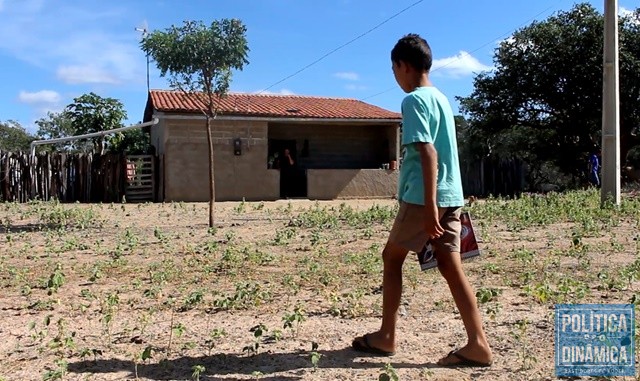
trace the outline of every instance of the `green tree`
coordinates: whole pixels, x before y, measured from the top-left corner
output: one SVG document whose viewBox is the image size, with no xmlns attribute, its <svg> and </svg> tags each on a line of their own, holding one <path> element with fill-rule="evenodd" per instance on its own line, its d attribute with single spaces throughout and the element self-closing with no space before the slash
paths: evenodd
<svg viewBox="0 0 640 381">
<path fill-rule="evenodd" d="M 463 112 L 468 117 L 469 127 L 466 132 L 473 142 L 482 144 L 475 150 L 498 157 L 517 157 L 528 163 L 533 175 L 533 183 L 551 181 L 558 176 L 558 172 L 548 168 L 555 168 L 561 173 L 577 179 L 586 165 L 586 155 L 601 142 L 603 54 L 603 15 L 589 4 L 578 4 L 568 11 L 560 12 L 541 22 L 535 22 L 515 32 L 512 37 L 502 42 L 495 52 L 493 72 L 479 74 L 474 80 L 474 92 L 467 97 L 458 97 Z M 640 124 L 640 28 L 637 15 L 620 19 L 620 63 L 621 129 L 622 155 L 638 141 L 633 132 Z"/>
<path fill-rule="evenodd" d="M 138 155 L 149 154 L 151 149 L 150 138 L 150 134 L 146 129 L 140 128 L 128 130 L 118 134 L 110 140 L 110 145 L 109 147 L 112 152 L 125 153 L 132 155 Z M 138 122 L 139 124 L 143 122 Z"/>
<path fill-rule="evenodd" d="M 171 87 L 201 99 L 202 111 L 205 117 L 209 155 L 210 204 L 209 227 L 214 225 L 215 186 L 214 179 L 214 145 L 211 129 L 211 122 L 216 116 L 220 100 L 227 92 L 230 85 L 233 69 L 240 70 L 248 63 L 247 56 L 249 50 L 246 38 L 246 28 L 239 19 L 222 19 L 213 21 L 208 27 L 202 22 L 186 21 L 180 26 L 172 26 L 164 31 L 155 31 L 143 38 L 141 45 L 142 50 L 155 61 L 163 77 L 168 76 Z"/>
<path fill-rule="evenodd" d="M 74 135 L 79 135 L 109 130 L 117 128 L 123 127 L 123 120 L 126 119 L 127 115 L 123 105 L 119 100 L 112 98 L 103 98 L 92 92 L 74 99 L 74 102 L 65 108 L 65 114 L 70 120 Z M 111 136 L 107 138 L 99 137 L 93 139 L 95 151 L 103 155 L 105 148 L 105 140 L 108 142 L 115 137 Z M 119 140 L 119 137 L 114 138 Z"/>
<path fill-rule="evenodd" d="M 46 117 L 42 117 L 35 122 L 38 127 L 36 135 L 39 140 L 44 140 L 68 137 L 76 135 L 72 122 L 67 113 L 61 112 L 54 113 L 52 112 L 48 112 Z M 74 151 L 80 149 L 80 147 L 84 142 L 73 141 L 71 142 L 58 143 L 54 145 L 48 145 L 40 146 L 42 151 Z"/>
<path fill-rule="evenodd" d="M 30 143 L 36 138 L 29 133 L 18 122 L 11 120 L 4 122 L 0 122 L 0 150 L 13 152 L 22 151 L 28 151 L 30 147 Z"/>
</svg>

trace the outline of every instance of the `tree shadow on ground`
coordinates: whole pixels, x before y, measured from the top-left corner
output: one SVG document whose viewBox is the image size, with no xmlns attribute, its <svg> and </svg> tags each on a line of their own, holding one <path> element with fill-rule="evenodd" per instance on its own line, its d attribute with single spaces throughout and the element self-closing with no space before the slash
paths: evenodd
<svg viewBox="0 0 640 381">
<path fill-rule="evenodd" d="M 201 380 L 236 380 L 238 379 L 222 377 L 228 375 L 252 375 L 255 371 L 264 374 L 259 379 L 263 381 L 290 380 L 300 380 L 307 373 L 312 371 L 309 351 L 298 351 L 290 353 L 271 353 L 265 352 L 250 356 L 223 353 L 210 356 L 190 357 L 184 357 L 163 361 L 158 363 L 138 364 L 138 377 L 156 380 L 188 379 L 193 372 L 192 367 L 196 365 L 202 365 L 207 369 L 201 376 Z M 353 361 L 357 358 L 365 358 L 366 354 L 358 353 L 349 348 L 345 348 L 337 350 L 318 351 L 322 356 L 318 364 L 318 368 L 366 369 L 381 368 L 389 362 L 395 368 L 423 368 L 433 366 L 430 364 L 415 364 L 395 363 L 392 358 L 368 358 L 374 361 Z M 68 365 L 68 371 L 74 373 L 89 373 L 96 374 L 119 373 L 125 371 L 130 373 L 127 378 L 135 378 L 134 362 L 118 359 L 99 359 L 75 362 Z M 292 375 L 270 377 L 268 375 L 279 372 L 292 372 Z"/>
</svg>

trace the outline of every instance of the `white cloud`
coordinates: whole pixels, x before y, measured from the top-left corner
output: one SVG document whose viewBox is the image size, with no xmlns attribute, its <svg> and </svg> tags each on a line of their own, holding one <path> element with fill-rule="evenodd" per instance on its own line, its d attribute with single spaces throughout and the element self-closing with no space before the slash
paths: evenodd
<svg viewBox="0 0 640 381">
<path fill-rule="evenodd" d="M 460 51 L 456 56 L 433 60 L 432 71 L 440 75 L 443 75 L 455 78 L 459 78 L 471 75 L 479 72 L 492 70 L 492 67 L 481 63 L 479 60 L 468 53 L 464 51 Z"/>
<path fill-rule="evenodd" d="M 131 28 L 125 27 L 128 22 L 127 15 L 124 11 L 111 7 L 105 10 L 94 7 L 66 6 L 40 0 L 23 0 L 5 3 L 3 14 L 3 21 L 0 25 L 0 35 L 12 37 L 0 39 L 0 51 L 42 69 L 56 71 L 59 79 L 72 84 L 87 83 L 122 84 L 145 83 L 146 62 L 144 54 L 138 47 L 140 36 L 133 28 L 135 22 L 131 21 Z"/>
<path fill-rule="evenodd" d="M 352 72 L 338 72 L 334 74 L 334 77 L 345 80 L 352 81 L 358 81 L 359 77 L 358 73 Z"/>
<path fill-rule="evenodd" d="M 119 80 L 111 73 L 107 70 L 93 65 L 86 65 L 82 66 L 78 65 L 74 65 L 70 66 L 60 66 L 57 71 L 57 78 L 68 84 L 80 84 L 84 83 L 103 84 L 118 84 Z"/>
<path fill-rule="evenodd" d="M 19 93 L 18 100 L 21 102 L 29 104 L 54 104 L 58 103 L 61 99 L 60 94 L 55 91 L 49 90 L 40 90 L 42 91 L 32 92 L 22 91 Z"/>
</svg>

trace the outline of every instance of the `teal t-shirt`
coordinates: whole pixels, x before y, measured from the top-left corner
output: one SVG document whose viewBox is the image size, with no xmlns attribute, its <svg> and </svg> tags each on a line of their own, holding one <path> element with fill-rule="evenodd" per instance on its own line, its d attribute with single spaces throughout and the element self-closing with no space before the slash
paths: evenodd
<svg viewBox="0 0 640 381">
<path fill-rule="evenodd" d="M 457 146 L 454 116 L 448 99 L 436 87 L 419 87 L 405 97 L 402 103 L 402 133 L 403 159 L 400 171 L 398 195 L 398 200 L 414 204 L 424 205 L 424 186 L 420 154 L 413 143 L 423 142 L 433 144 L 437 152 L 438 160 L 438 169 L 436 203 L 438 207 L 449 207 L 464 206 L 464 201 Z"/>
</svg>

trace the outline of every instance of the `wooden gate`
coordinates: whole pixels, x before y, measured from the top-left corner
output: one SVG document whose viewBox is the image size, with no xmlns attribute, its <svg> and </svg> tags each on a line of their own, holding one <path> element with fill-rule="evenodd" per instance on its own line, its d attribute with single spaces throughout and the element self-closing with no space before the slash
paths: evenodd
<svg viewBox="0 0 640 381">
<path fill-rule="evenodd" d="M 135 202 L 154 201 L 155 187 L 155 167 L 154 156 L 150 155 L 126 155 L 126 173 L 127 181 L 125 187 L 125 194 L 127 202 Z"/>
</svg>

